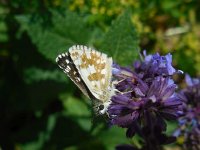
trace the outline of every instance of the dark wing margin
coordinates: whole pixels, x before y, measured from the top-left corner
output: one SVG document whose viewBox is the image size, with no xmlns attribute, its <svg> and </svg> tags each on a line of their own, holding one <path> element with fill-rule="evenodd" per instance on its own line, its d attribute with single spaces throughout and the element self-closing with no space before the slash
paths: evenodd
<svg viewBox="0 0 200 150">
<path fill-rule="evenodd" d="M 92 93 L 90 91 L 85 83 L 82 79 L 78 71 L 78 70 L 72 60 L 70 56 L 69 52 L 65 52 L 67 53 L 63 53 L 57 56 L 56 61 L 58 65 L 63 71 L 78 87 L 84 94 L 85 95 L 90 99 L 91 99 L 93 107 L 93 114 L 94 112 L 97 116 L 99 113 L 99 106 L 102 105 L 102 102 L 94 97 Z"/>
<path fill-rule="evenodd" d="M 67 75 L 78 87 L 88 98 L 92 98 L 89 96 L 91 95 L 88 90 L 76 68 L 69 54 L 70 53 L 63 53 L 59 55 L 58 55 L 56 59 L 56 61 L 58 65 Z"/>
</svg>

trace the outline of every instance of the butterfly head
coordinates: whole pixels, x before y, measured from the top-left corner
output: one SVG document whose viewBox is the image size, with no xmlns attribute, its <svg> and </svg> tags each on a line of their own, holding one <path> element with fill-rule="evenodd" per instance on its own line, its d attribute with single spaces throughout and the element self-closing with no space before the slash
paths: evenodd
<svg viewBox="0 0 200 150">
<path fill-rule="evenodd" d="M 101 114 L 105 114 L 106 113 L 111 102 L 110 100 L 108 101 L 103 104 L 99 106 L 99 113 Z"/>
<path fill-rule="evenodd" d="M 102 103 L 101 101 L 94 100 L 93 102 L 94 110 L 97 116 L 98 115 L 102 115 L 106 114 L 106 113 L 111 102 L 110 100 L 106 102 Z"/>
</svg>

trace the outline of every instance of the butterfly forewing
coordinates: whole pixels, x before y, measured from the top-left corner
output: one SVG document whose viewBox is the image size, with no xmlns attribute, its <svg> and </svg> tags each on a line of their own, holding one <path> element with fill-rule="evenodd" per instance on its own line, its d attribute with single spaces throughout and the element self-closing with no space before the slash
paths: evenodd
<svg viewBox="0 0 200 150">
<path fill-rule="evenodd" d="M 94 96 L 97 99 L 103 102 L 107 101 L 109 97 L 109 93 L 108 89 L 110 85 L 111 75 L 112 58 L 108 58 L 106 54 L 101 53 L 93 49 L 82 46 L 72 46 L 74 47 L 70 48 L 69 52 L 73 61 L 83 80 L 86 84 L 88 88 Z"/>
<path fill-rule="evenodd" d="M 69 55 L 69 53 L 64 53 L 60 55 L 59 54 L 57 58 L 56 59 L 56 63 L 57 61 L 58 65 L 70 78 L 79 88 L 89 99 L 90 97 L 88 93 L 87 87 L 86 86 L 82 80 L 82 79 L 79 73 L 74 64 Z"/>
</svg>

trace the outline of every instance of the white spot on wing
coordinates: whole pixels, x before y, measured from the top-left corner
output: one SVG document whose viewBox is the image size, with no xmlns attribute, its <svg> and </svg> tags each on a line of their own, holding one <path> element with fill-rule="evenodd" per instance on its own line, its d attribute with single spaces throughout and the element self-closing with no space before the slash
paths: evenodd
<svg viewBox="0 0 200 150">
<path fill-rule="evenodd" d="M 67 68 L 68 70 L 72 70 L 71 69 L 68 65 Z"/>
<path fill-rule="evenodd" d="M 96 54 L 99 58 L 100 54 L 100 53 L 96 51 Z"/>
<path fill-rule="evenodd" d="M 76 79 L 76 81 L 80 82 L 81 81 L 79 77 L 74 78 Z"/>
<path fill-rule="evenodd" d="M 102 84 L 105 84 L 105 78 L 104 78 L 101 80 Z"/>
<path fill-rule="evenodd" d="M 89 60 L 91 57 L 90 53 L 91 55 L 91 53 L 86 52 L 86 56 Z"/>
<path fill-rule="evenodd" d="M 74 64 L 77 66 L 79 66 L 79 60 L 78 59 L 74 61 Z"/>
<path fill-rule="evenodd" d="M 106 74 L 106 69 L 105 68 L 101 70 L 102 75 L 103 74 Z"/>
<path fill-rule="evenodd" d="M 66 71 L 67 74 L 69 71 L 69 69 L 67 69 L 63 70 Z"/>
<path fill-rule="evenodd" d="M 93 64 L 92 66 L 90 65 L 89 64 L 89 68 L 88 68 L 90 72 L 90 74 L 96 73 L 96 71 Z"/>
<path fill-rule="evenodd" d="M 69 60 L 68 59 L 64 60 L 67 62 L 65 63 L 69 63 Z"/>
<path fill-rule="evenodd" d="M 58 56 L 56 59 L 56 62 L 60 61 L 59 60 Z"/>
<path fill-rule="evenodd" d="M 95 81 L 91 81 L 92 86 L 95 86 Z"/>
<path fill-rule="evenodd" d="M 84 50 L 87 50 L 87 46 L 84 46 Z"/>
</svg>

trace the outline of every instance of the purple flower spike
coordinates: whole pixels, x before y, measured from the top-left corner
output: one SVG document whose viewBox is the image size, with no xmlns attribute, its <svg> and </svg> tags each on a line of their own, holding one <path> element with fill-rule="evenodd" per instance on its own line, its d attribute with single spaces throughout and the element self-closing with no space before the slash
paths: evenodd
<svg viewBox="0 0 200 150">
<path fill-rule="evenodd" d="M 152 126 L 162 126 L 163 131 L 165 126 L 163 119 L 175 119 L 179 116 L 182 111 L 181 105 L 182 103 L 178 97 L 174 94 L 176 86 L 170 78 L 157 77 L 148 87 L 148 89 L 141 89 L 144 87 L 140 85 L 141 79 L 138 83 L 136 79 L 132 87 L 128 87 L 128 89 L 132 89 L 131 94 L 119 94 L 113 97 L 112 98 L 112 102 L 110 106 L 108 111 L 111 119 L 111 123 L 119 126 L 124 128 L 128 128 L 128 131 L 132 131 L 134 130 L 138 133 L 138 129 L 134 128 L 133 124 L 138 123 L 142 127 L 148 124 L 156 123 Z M 134 136 L 129 134 L 130 137 Z M 158 117 L 160 121 L 158 121 Z M 132 132 L 133 134 L 136 132 Z"/>
<path fill-rule="evenodd" d="M 182 100 L 184 102 L 185 102 L 184 114 L 185 115 L 180 118 L 179 119 L 179 126 L 175 132 L 174 133 L 175 136 L 178 137 L 183 137 L 184 139 L 184 144 L 183 142 L 184 148 L 185 150 L 189 150 L 187 149 L 194 150 L 199 150 L 200 148 L 200 78 L 192 78 L 188 75 L 186 75 L 186 79 L 185 79 L 188 86 L 184 89 L 180 91 L 179 96 Z"/>
<path fill-rule="evenodd" d="M 137 61 L 134 64 L 135 72 L 144 80 L 152 80 L 157 76 L 170 76 L 176 73 L 177 71 L 172 66 L 172 55 L 170 54 L 165 55 L 167 56 L 161 56 L 157 53 L 153 55 L 146 55 L 146 53 L 144 53 L 144 60 L 143 62 Z"/>
<path fill-rule="evenodd" d="M 116 81 L 115 87 L 118 92 L 111 99 L 111 103 L 108 109 L 109 118 L 112 125 L 116 125 L 123 128 L 127 128 L 126 135 L 129 139 L 130 138 L 137 134 L 144 139 L 144 144 L 142 148 L 138 149 L 131 145 L 120 145 L 115 148 L 118 150 L 160 150 L 162 144 L 167 144 L 171 143 L 175 141 L 175 137 L 169 137 L 163 132 L 166 131 L 166 120 L 172 120 L 176 119 L 183 114 L 183 109 L 182 105 L 183 103 L 181 95 L 176 94 L 175 91 L 178 88 L 172 79 L 172 75 L 178 72 L 172 66 L 172 55 L 168 54 L 165 56 L 160 56 L 158 53 L 153 55 L 146 55 L 146 52 L 143 52 L 144 56 L 143 61 L 135 61 L 133 69 L 120 66 L 116 64 L 113 65 L 113 80 Z"/>
</svg>

